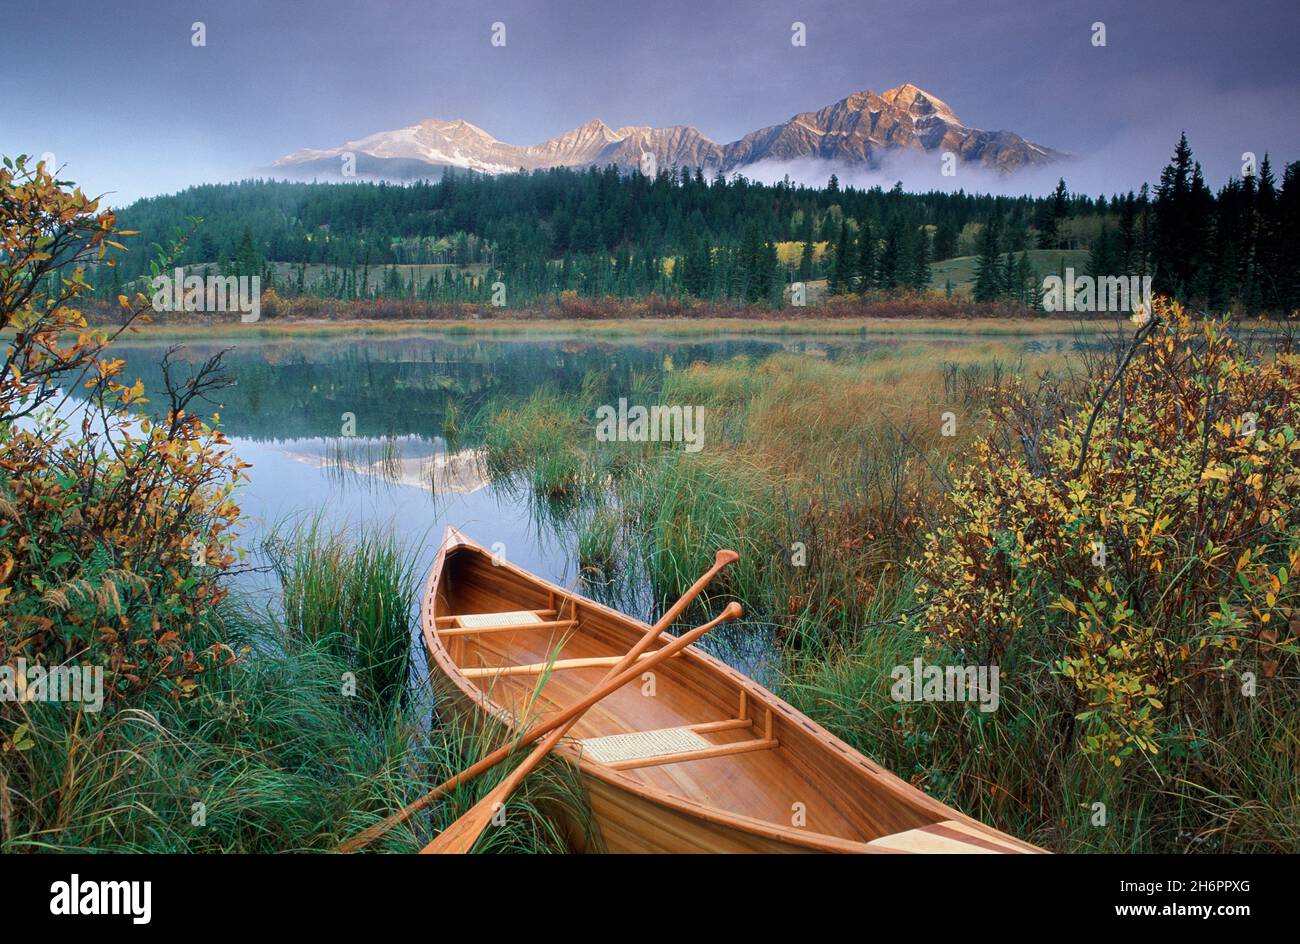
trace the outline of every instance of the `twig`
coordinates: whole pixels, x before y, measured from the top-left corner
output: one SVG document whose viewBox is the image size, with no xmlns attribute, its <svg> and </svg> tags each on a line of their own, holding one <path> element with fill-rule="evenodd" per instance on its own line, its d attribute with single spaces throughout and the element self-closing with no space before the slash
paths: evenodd
<svg viewBox="0 0 1300 944">
<path fill-rule="evenodd" d="M 1152 314 L 1149 323 L 1138 330 L 1126 355 L 1095 404 L 1089 419 L 1081 444 L 1079 459 L 1070 479 L 1078 478 L 1085 464 L 1095 423 L 1105 402 L 1124 373 L 1133 356 L 1155 327 L 1162 323 L 1159 317 Z"/>
</svg>

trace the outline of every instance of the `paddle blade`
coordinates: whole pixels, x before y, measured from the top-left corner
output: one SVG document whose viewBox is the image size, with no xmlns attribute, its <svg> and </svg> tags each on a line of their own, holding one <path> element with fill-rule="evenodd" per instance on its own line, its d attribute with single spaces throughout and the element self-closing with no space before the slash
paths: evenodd
<svg viewBox="0 0 1300 944">
<path fill-rule="evenodd" d="M 456 821 L 444 830 L 421 850 L 421 854 L 465 854 L 470 851 L 482 833 L 490 823 L 494 814 L 504 800 L 500 787 L 506 785 L 504 782 L 477 803 Z"/>
</svg>

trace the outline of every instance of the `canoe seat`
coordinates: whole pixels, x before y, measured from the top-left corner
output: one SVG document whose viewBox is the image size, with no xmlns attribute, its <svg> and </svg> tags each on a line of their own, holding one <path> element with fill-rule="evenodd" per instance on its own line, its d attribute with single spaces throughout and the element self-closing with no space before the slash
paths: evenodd
<svg viewBox="0 0 1300 944">
<path fill-rule="evenodd" d="M 555 619 L 555 610 L 518 610 L 437 617 L 435 621 L 436 632 L 443 637 L 465 636 L 524 630 L 543 630 L 570 629 L 577 625 L 577 619 Z"/>
<path fill-rule="evenodd" d="M 1023 853 L 1027 851 L 1008 842 L 1004 838 L 984 832 L 961 822 L 949 820 L 877 838 L 866 845 L 885 851 L 904 853 L 943 854 L 990 854 Z"/>
<path fill-rule="evenodd" d="M 588 738 L 580 741 L 584 756 L 618 770 L 670 764 L 775 748 L 779 742 L 769 735 L 725 744 L 710 743 L 696 732 L 718 731 L 749 727 L 753 724 L 747 717 L 700 724 Z"/>
<path fill-rule="evenodd" d="M 466 628 L 479 628 L 493 626 L 519 626 L 544 621 L 536 612 L 529 610 L 520 610 L 489 613 L 473 614 L 460 614 L 457 618 L 459 625 Z"/>
<path fill-rule="evenodd" d="M 686 753 L 707 749 L 711 744 L 688 727 L 677 727 L 657 730 L 627 733 L 586 739 L 582 741 L 584 754 L 599 762 L 608 764 L 623 761 L 637 760 L 669 754 Z"/>
</svg>

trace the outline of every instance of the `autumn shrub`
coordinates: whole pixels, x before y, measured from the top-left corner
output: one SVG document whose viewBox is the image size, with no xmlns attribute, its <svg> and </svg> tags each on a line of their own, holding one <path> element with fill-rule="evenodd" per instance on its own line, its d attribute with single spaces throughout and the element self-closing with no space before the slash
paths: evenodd
<svg viewBox="0 0 1300 944">
<path fill-rule="evenodd" d="M 973 460 L 954 480 L 945 517 L 927 539 L 917 594 L 930 604 L 916 624 L 935 651 L 958 654 L 968 663 L 1000 664 L 1003 690 L 1034 703 L 1044 725 L 1039 750 L 1093 759 L 1118 770 L 1111 782 L 1145 783 L 1154 808 L 1162 793 L 1172 793 L 1182 828 L 1211 829 L 1204 804 L 1232 795 L 1237 803 L 1282 803 L 1277 819 L 1293 819 L 1292 801 L 1274 787 L 1300 759 L 1295 738 L 1276 733 L 1298 722 L 1297 568 L 1300 558 L 1295 502 L 1300 483 L 1300 357 L 1286 345 L 1240 344 L 1228 323 L 1162 303 L 1118 363 L 1094 372 L 1084 397 L 1047 411 L 1023 393 L 1004 402 L 999 431 L 979 439 Z"/>
<path fill-rule="evenodd" d="M 1176 723 L 1185 700 L 1213 694 L 1232 699 L 1239 685 L 1270 698 L 1290 694 L 1281 665 L 1295 655 L 1295 636 L 1289 625 L 1297 591 L 1291 580 L 1300 552 L 1293 497 L 1300 482 L 1297 433 L 1300 422 L 1300 359 L 1288 349 L 1271 355 L 1241 349 L 1223 322 L 1197 317 L 1168 306 L 1115 381 L 1101 377 L 1090 392 L 1097 403 L 1064 415 L 1031 455 L 1008 453 L 993 436 L 978 443 L 976 461 L 954 485 L 951 514 L 929 540 L 923 569 L 934 599 L 921 628 L 949 644 L 960 644 L 975 661 L 998 661 L 1014 650 L 1031 656 L 1065 679 L 1083 750 L 1103 754 L 1116 764 L 1138 751 L 1157 756 L 1163 743 L 1185 736 Z"/>
<path fill-rule="evenodd" d="M 217 577 L 234 562 L 229 529 L 239 514 L 230 497 L 242 470 L 221 433 L 202 419 L 195 408 L 222 379 L 218 358 L 184 381 L 173 380 L 168 362 L 161 415 L 151 420 L 142 412 L 147 401 L 141 384 L 121 381 L 123 362 L 105 355 L 109 333 L 89 330 L 73 303 L 84 290 L 83 262 L 114 242 L 114 215 L 21 160 L 0 170 L 0 211 L 5 227 L 0 260 L 0 327 L 10 330 L 0 386 L 0 664 L 23 658 L 29 664 L 88 663 L 103 666 L 109 700 L 154 687 L 183 698 L 197 673 L 231 656 L 219 645 L 196 646 L 197 621 L 225 595 Z M 142 312 L 123 299 L 125 324 Z"/>
<path fill-rule="evenodd" d="M 116 328 L 91 330 L 75 303 L 88 289 L 83 270 L 120 239 L 114 215 L 48 171 L 21 158 L 0 167 L 0 329 L 5 337 L 0 381 L 0 724 L 0 808 L 49 830 L 58 823 L 41 819 L 42 803 L 60 801 L 41 788 L 56 781 L 69 796 L 84 762 L 75 745 L 118 723 L 124 711 L 193 698 L 202 674 L 233 665 L 239 657 L 230 643 L 211 632 L 211 617 L 227 593 L 219 577 L 236 562 L 230 529 L 240 514 L 231 497 L 243 470 L 221 433 L 198 413 L 205 396 L 223 382 L 219 358 L 211 359 L 192 378 L 174 378 L 170 358 L 163 363 L 165 382 L 152 414 L 142 385 L 122 380 L 123 363 L 106 352 L 111 341 L 144 313 L 146 301 L 123 299 Z M 82 689 L 54 690 L 49 680 L 54 667 L 82 671 Z M 10 834 L 25 824 L 10 820 Z"/>
</svg>

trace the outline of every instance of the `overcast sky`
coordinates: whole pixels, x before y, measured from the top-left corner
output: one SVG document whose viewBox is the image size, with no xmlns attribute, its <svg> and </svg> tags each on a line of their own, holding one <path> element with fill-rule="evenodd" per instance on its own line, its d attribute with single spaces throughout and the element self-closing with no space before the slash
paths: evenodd
<svg viewBox="0 0 1300 944">
<path fill-rule="evenodd" d="M 968 126 L 1010 130 L 1079 158 L 1062 169 L 1072 189 L 1107 193 L 1154 181 L 1183 128 L 1215 187 L 1240 170 L 1242 151 L 1272 152 L 1275 167 L 1300 158 L 1300 5 L 1293 0 L 1223 3 L 1170 0 L 1059 2 L 872 2 L 868 0 L 619 0 L 444 2 L 433 0 L 322 0 L 314 3 L 265 0 L 72 1 L 7 5 L 0 23 L 0 58 L 7 83 L 0 105 L 0 154 L 51 152 L 71 177 L 93 192 L 113 191 L 115 204 L 195 183 L 250 175 L 301 147 L 325 147 L 429 117 L 466 119 L 508 143 L 532 144 L 598 117 L 612 126 L 691 124 L 720 144 L 864 89 L 879 91 L 910 81 L 948 102 Z M 1008 184 L 1010 190 L 1043 190 L 1056 181 L 1054 174 Z M 493 21 L 506 23 L 506 47 L 489 44 Z M 790 44 L 792 22 L 806 23 L 807 47 Z M 207 47 L 191 45 L 191 23 L 205 23 Z M 1107 46 L 1092 46 L 1092 23 L 1105 23 Z"/>
</svg>

